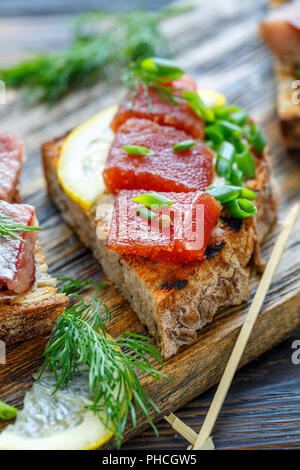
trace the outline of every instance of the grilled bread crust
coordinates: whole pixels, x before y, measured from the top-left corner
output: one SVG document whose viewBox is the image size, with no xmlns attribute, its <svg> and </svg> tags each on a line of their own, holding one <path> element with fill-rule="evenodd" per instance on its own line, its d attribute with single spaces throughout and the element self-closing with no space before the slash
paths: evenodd
<svg viewBox="0 0 300 470">
<path fill-rule="evenodd" d="M 49 335 L 53 329 L 57 318 L 64 310 L 68 303 L 68 300 L 65 294 L 58 294 L 55 286 L 56 280 L 46 273 L 48 268 L 40 246 L 36 244 L 35 251 L 36 279 L 35 283 L 27 293 L 10 299 L 6 298 L 0 299 L 0 339 L 8 345 L 36 337 L 44 337 Z"/>
<path fill-rule="evenodd" d="M 278 60 L 275 64 L 275 68 L 277 88 L 277 108 L 279 121 L 283 138 L 286 146 L 291 149 L 300 149 L 300 103 L 293 102 L 293 94 L 295 94 L 295 99 L 299 100 L 300 96 L 296 88 L 299 90 L 299 85 L 295 88 L 292 84 L 297 80 L 294 74 L 294 64 L 285 63 Z"/>
<path fill-rule="evenodd" d="M 114 283 L 131 305 L 141 322 L 147 326 L 150 333 L 156 340 L 165 358 L 175 354 L 180 347 L 193 341 L 197 336 L 196 331 L 212 320 L 217 309 L 222 306 L 239 304 L 249 297 L 249 274 L 252 260 L 260 267 L 259 244 L 268 232 L 275 219 L 276 203 L 270 178 L 270 166 L 267 151 L 261 156 L 256 157 L 257 168 L 255 178 L 246 185 L 258 192 L 257 206 L 259 211 L 255 218 L 243 219 L 234 219 L 223 211 L 215 229 L 216 243 L 207 249 L 205 261 L 178 265 L 167 264 L 136 256 L 120 255 L 106 248 L 106 237 L 109 225 L 109 218 L 106 212 L 102 213 L 101 205 L 113 202 L 113 196 L 105 193 L 90 211 L 84 210 L 65 193 L 57 178 L 57 163 L 61 147 L 65 136 L 46 143 L 42 147 L 42 155 L 45 175 L 50 196 L 61 211 L 64 218 L 74 229 L 83 243 L 90 248 L 94 256 L 101 265 L 108 279 Z"/>
</svg>

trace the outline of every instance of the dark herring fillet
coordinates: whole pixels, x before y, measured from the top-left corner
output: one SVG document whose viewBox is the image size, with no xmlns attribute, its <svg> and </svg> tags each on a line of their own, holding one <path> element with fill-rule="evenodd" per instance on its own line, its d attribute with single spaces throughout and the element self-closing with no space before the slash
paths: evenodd
<svg viewBox="0 0 300 470">
<path fill-rule="evenodd" d="M 10 236 L 6 238 L 0 238 L 0 298 L 4 296 L 17 295 L 23 294 L 31 288 L 35 280 L 34 248 L 36 239 L 36 231 L 15 232 L 15 233 L 28 243 L 26 243 Z M 11 217 L 13 222 L 29 226 L 35 225 L 35 211 L 33 207 L 25 204 L 11 204 L 4 201 L 0 201 L 0 217 Z"/>
</svg>

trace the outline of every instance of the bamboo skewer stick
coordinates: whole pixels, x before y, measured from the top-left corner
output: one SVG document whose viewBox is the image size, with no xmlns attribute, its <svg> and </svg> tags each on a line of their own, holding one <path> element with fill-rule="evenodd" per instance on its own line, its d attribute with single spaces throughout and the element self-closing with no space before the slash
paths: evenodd
<svg viewBox="0 0 300 470">
<path fill-rule="evenodd" d="M 293 227 L 296 221 L 298 213 L 298 204 L 295 204 L 287 216 L 273 250 L 270 258 L 263 275 L 254 298 L 244 322 L 233 350 L 206 417 L 192 450 L 197 450 L 204 449 L 206 443 L 209 439 L 213 428 L 227 394 L 229 388 L 242 356 L 254 325 L 263 303 L 265 297 L 280 259 L 284 250 Z"/>
</svg>

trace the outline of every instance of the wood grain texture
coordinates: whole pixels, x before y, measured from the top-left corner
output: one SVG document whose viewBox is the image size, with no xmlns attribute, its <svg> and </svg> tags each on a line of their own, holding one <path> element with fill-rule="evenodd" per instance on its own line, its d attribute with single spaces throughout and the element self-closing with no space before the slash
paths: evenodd
<svg viewBox="0 0 300 470">
<path fill-rule="evenodd" d="M 283 218 L 291 204 L 299 198 L 300 164 L 299 153 L 287 154 L 281 142 L 275 112 L 275 90 L 271 58 L 257 36 L 257 23 L 264 13 L 265 1 L 214 0 L 208 3 L 200 0 L 198 10 L 167 21 L 163 27 L 177 49 L 177 59 L 197 80 L 199 87 L 214 88 L 225 93 L 229 100 L 247 108 L 262 126 L 269 139 L 274 163 L 274 173 L 280 188 L 281 198 L 279 221 Z M 9 90 L 7 105 L 0 107 L 1 129 L 15 133 L 25 140 L 27 157 L 22 176 L 21 192 L 25 202 L 34 204 L 43 230 L 40 239 L 52 273 L 59 273 L 81 278 L 103 279 L 100 268 L 63 220 L 46 195 L 39 157 L 39 147 L 41 143 L 72 128 L 98 111 L 119 101 L 123 92 L 116 85 L 109 88 L 102 83 L 95 87 L 70 96 L 51 110 L 41 105 L 34 108 L 24 108 L 21 96 Z M 299 369 L 290 362 L 291 353 L 289 340 L 283 347 L 267 353 L 263 359 L 246 367 L 237 375 L 216 426 L 214 442 L 217 448 L 235 448 L 300 447 L 299 414 L 300 387 Z M 221 376 L 251 298 L 247 305 L 221 310 L 212 324 L 201 331 L 195 344 L 182 350 L 165 364 L 164 370 L 174 381 L 172 385 L 166 382 L 150 383 L 149 379 L 144 380 L 146 388 L 156 400 L 163 414 L 176 410 L 216 383 Z M 278 342 L 291 335 L 300 324 L 300 242 L 298 221 L 268 294 L 243 360 L 243 364 L 257 357 Z M 31 386 L 31 375 L 41 363 L 44 341 L 34 340 L 8 350 L 7 366 L 0 366 L 0 398 L 20 408 L 26 390 Z M 113 317 L 111 328 L 113 335 L 125 330 L 146 333 L 134 314 L 115 289 L 111 288 L 103 292 L 103 299 L 107 302 Z M 159 424 L 161 436 L 156 440 L 150 430 L 145 431 L 126 444 L 123 448 L 186 448 L 186 442 L 176 436 L 167 422 Z M 198 431 L 212 396 L 211 390 L 178 412 L 178 416 Z M 14 33 L 14 44 L 6 51 L 1 25 L 6 20 L 0 19 L 0 59 L 10 63 L 21 54 L 22 28 L 28 28 L 30 18 L 18 19 Z M 56 34 L 64 38 L 68 36 L 69 17 L 57 22 L 47 17 L 48 30 L 55 27 Z M 36 43 L 35 27 L 39 32 L 39 47 L 49 44 L 49 37 L 46 30 L 44 45 L 40 22 L 32 22 L 31 41 Z M 268 257 L 278 232 L 276 228 L 263 246 L 263 256 Z M 146 423 L 140 419 L 138 426 L 134 432 L 129 428 L 126 432 L 126 439 L 146 429 Z M 257 285 L 257 279 L 253 278 L 250 284 L 253 294 Z"/>
</svg>

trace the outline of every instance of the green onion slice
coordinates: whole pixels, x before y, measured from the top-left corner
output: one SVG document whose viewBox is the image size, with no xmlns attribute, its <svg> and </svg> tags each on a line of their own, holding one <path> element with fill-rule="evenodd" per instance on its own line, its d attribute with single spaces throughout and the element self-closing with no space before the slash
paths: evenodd
<svg viewBox="0 0 300 470">
<path fill-rule="evenodd" d="M 229 213 L 230 212 L 234 217 L 241 218 L 246 218 L 254 215 L 258 212 L 256 207 L 250 200 L 241 198 L 236 199 L 229 202 L 225 205 Z"/>
<path fill-rule="evenodd" d="M 244 176 L 242 171 L 237 168 L 232 168 L 230 175 L 230 183 L 231 181 L 232 185 L 239 186 L 243 186 L 244 182 Z"/>
<path fill-rule="evenodd" d="M 212 185 L 207 188 L 207 192 L 218 200 L 222 203 L 225 203 L 233 200 L 239 197 L 250 200 L 257 199 L 257 194 L 253 191 L 247 188 L 243 188 L 238 186 L 228 185 Z"/>
<path fill-rule="evenodd" d="M 224 140 L 224 135 L 222 131 L 221 127 L 216 124 L 212 124 L 208 126 L 207 126 L 205 130 L 205 137 L 210 140 L 216 145 L 220 145 Z"/>
<path fill-rule="evenodd" d="M 149 221 L 150 221 L 156 218 L 158 214 L 153 212 L 148 207 L 144 206 L 140 206 L 136 211 L 136 214 L 143 217 L 145 219 Z"/>
<path fill-rule="evenodd" d="M 181 69 L 174 61 L 164 58 L 150 57 L 143 60 L 140 65 L 141 69 L 151 74 L 155 74 L 164 77 L 166 77 L 172 81 L 179 78 L 184 74 L 184 70 Z"/>
<path fill-rule="evenodd" d="M 251 124 L 248 129 L 246 133 L 246 136 L 248 140 L 256 150 L 260 153 L 262 153 L 267 142 L 265 137 L 256 124 Z"/>
<path fill-rule="evenodd" d="M 224 141 L 221 145 L 219 150 L 218 153 L 219 156 L 227 160 L 232 163 L 234 159 L 235 148 L 234 147 L 230 142 L 226 141 Z"/>
<path fill-rule="evenodd" d="M 241 144 L 244 145 L 243 149 L 240 153 L 236 153 L 235 156 L 235 161 L 238 167 L 238 169 L 242 171 L 245 175 L 246 176 L 250 178 L 254 177 L 256 168 L 254 158 L 250 151 L 250 150 L 247 144 Z"/>
<path fill-rule="evenodd" d="M 19 410 L 1 401 L 0 402 L 0 418 L 5 420 L 9 420 L 15 418 Z"/>
<path fill-rule="evenodd" d="M 202 118 L 205 122 L 213 122 L 214 120 L 214 112 L 211 108 L 206 107 L 203 101 L 197 93 L 191 90 L 184 90 L 182 94 L 183 98 L 186 99 L 186 100 L 198 117 Z"/>
<path fill-rule="evenodd" d="M 247 122 L 249 119 L 248 115 L 244 109 L 241 109 L 235 112 L 230 115 L 230 120 L 231 120 L 236 124 L 239 126 L 244 126 Z"/>
<path fill-rule="evenodd" d="M 216 199 L 223 203 L 233 200 L 239 197 L 241 188 L 233 186 L 227 185 L 212 185 L 207 188 L 207 192 Z"/>
<path fill-rule="evenodd" d="M 170 200 L 161 194 L 149 192 L 135 197 L 131 199 L 131 201 L 136 202 L 142 204 L 147 207 L 156 206 L 156 209 L 164 208 L 165 207 L 170 206 L 176 202 Z"/>
<path fill-rule="evenodd" d="M 195 146 L 196 142 L 194 140 L 190 139 L 189 140 L 185 140 L 178 143 L 173 146 L 173 150 L 176 151 L 183 151 L 191 148 Z"/>
<path fill-rule="evenodd" d="M 218 122 L 224 132 L 225 136 L 228 137 L 234 137 L 239 135 L 243 133 L 243 128 L 229 121 L 223 120 L 222 120 Z"/>
<path fill-rule="evenodd" d="M 139 156 L 153 155 L 155 152 L 148 148 L 141 146 L 131 146 L 125 145 L 121 147 L 130 155 L 141 155 Z"/>
<path fill-rule="evenodd" d="M 228 179 L 231 172 L 231 162 L 219 156 L 217 157 L 216 166 L 216 171 L 218 175 L 218 176 Z"/>
</svg>

